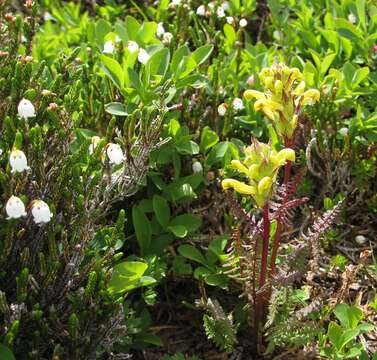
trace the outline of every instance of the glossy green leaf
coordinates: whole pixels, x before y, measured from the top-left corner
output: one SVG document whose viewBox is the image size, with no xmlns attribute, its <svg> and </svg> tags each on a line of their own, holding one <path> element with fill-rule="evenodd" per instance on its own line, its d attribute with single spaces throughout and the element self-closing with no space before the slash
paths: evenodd
<svg viewBox="0 0 377 360">
<path fill-rule="evenodd" d="M 146 253 L 150 245 L 152 233 L 150 221 L 142 211 L 135 205 L 132 209 L 132 218 L 137 240 L 141 249 L 143 253 Z"/>
<path fill-rule="evenodd" d="M 165 198 L 158 195 L 154 195 L 153 198 L 153 209 L 156 215 L 158 221 L 160 225 L 164 228 L 166 228 L 169 222 L 170 218 L 170 208 L 166 199 Z"/>
<path fill-rule="evenodd" d="M 101 55 L 100 58 L 103 64 L 103 66 L 102 67 L 105 73 L 114 83 L 119 89 L 123 89 L 124 83 L 124 74 L 122 68 L 118 62 L 116 60 L 109 57 L 105 55 Z"/>
<path fill-rule="evenodd" d="M 178 250 L 179 254 L 189 259 L 199 263 L 203 265 L 206 265 L 206 260 L 202 254 L 198 249 L 191 245 L 190 245 L 186 244 L 188 245 L 183 245 L 179 246 Z"/>
</svg>

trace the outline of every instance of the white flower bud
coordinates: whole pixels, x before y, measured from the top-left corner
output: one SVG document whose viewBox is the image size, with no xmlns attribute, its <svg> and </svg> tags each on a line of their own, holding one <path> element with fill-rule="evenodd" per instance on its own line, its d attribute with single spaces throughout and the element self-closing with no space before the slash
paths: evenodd
<svg viewBox="0 0 377 360">
<path fill-rule="evenodd" d="M 356 243 L 360 245 L 364 245 L 367 241 L 367 238 L 365 236 L 361 235 L 357 235 L 355 238 Z"/>
<path fill-rule="evenodd" d="M 240 111 L 244 109 L 244 104 L 242 99 L 240 98 L 234 98 L 234 100 L 232 102 L 233 109 L 237 111 Z"/>
<path fill-rule="evenodd" d="M 357 21 L 357 19 L 355 15 L 351 12 L 350 12 L 348 16 L 348 19 L 350 23 L 355 24 Z"/>
<path fill-rule="evenodd" d="M 239 22 L 240 27 L 244 28 L 245 27 L 246 27 L 248 23 L 246 19 L 244 18 L 242 18 Z"/>
<path fill-rule="evenodd" d="M 162 22 L 159 22 L 157 28 L 156 32 L 156 36 L 160 38 L 161 37 L 165 34 L 165 30 Z"/>
<path fill-rule="evenodd" d="M 214 1 L 210 1 L 212 2 L 208 3 L 208 7 L 212 10 L 215 8 L 215 4 Z"/>
<path fill-rule="evenodd" d="M 19 150 L 13 150 L 10 155 L 9 162 L 10 162 L 11 170 L 12 173 L 17 172 L 23 172 L 24 170 L 28 170 L 29 168 L 27 164 L 27 160 L 26 156 L 23 151 Z"/>
<path fill-rule="evenodd" d="M 203 170 L 202 164 L 198 161 L 194 161 L 196 162 L 193 162 L 192 167 L 193 172 L 196 173 L 202 172 Z"/>
<path fill-rule="evenodd" d="M 35 224 L 42 224 L 47 223 L 52 219 L 53 215 L 50 210 L 48 204 L 41 200 L 34 200 L 31 204 L 31 210 Z"/>
<path fill-rule="evenodd" d="M 8 201 L 7 200 L 6 207 L 7 219 L 17 219 L 23 216 L 26 216 L 27 214 L 25 210 L 25 206 L 21 199 L 20 198 L 15 196 L 11 196 Z"/>
<path fill-rule="evenodd" d="M 228 1 L 224 1 L 226 2 L 223 2 L 221 6 L 222 6 L 224 10 L 228 10 L 230 6 Z"/>
<path fill-rule="evenodd" d="M 23 98 L 20 102 L 18 106 L 18 114 L 21 118 L 25 118 L 25 119 L 36 116 L 35 111 L 34 105 L 28 100 Z"/>
<path fill-rule="evenodd" d="M 199 16 L 205 16 L 206 14 L 206 10 L 204 5 L 201 5 L 197 8 L 196 13 Z"/>
<path fill-rule="evenodd" d="M 169 43 L 171 42 L 173 38 L 173 34 L 169 32 L 167 32 L 163 34 L 163 43 L 167 44 L 171 44 Z"/>
<path fill-rule="evenodd" d="M 220 6 L 219 8 L 218 6 L 216 13 L 218 18 L 224 18 L 225 16 L 225 12 L 224 8 Z"/>
<path fill-rule="evenodd" d="M 89 146 L 89 153 L 91 156 L 94 152 L 100 140 L 100 137 L 96 136 L 93 136 L 91 139 L 91 144 Z"/>
<path fill-rule="evenodd" d="M 128 44 L 127 48 L 130 53 L 133 53 L 139 50 L 139 45 L 134 41 L 129 41 Z"/>
<path fill-rule="evenodd" d="M 348 128 L 344 127 L 340 129 L 339 130 L 339 134 L 343 136 L 344 137 L 348 136 L 349 131 Z"/>
<path fill-rule="evenodd" d="M 106 152 L 109 159 L 110 164 L 118 165 L 122 163 L 124 160 L 124 155 L 120 145 L 112 143 L 110 143 L 106 145 Z"/>
<path fill-rule="evenodd" d="M 228 24 L 232 25 L 234 22 L 234 18 L 232 16 L 228 16 L 227 18 L 226 16 L 226 20 Z"/>
<path fill-rule="evenodd" d="M 115 46 L 112 40 L 108 40 L 110 41 L 106 41 L 104 45 L 103 53 L 109 54 L 113 54 L 114 52 Z"/>
<path fill-rule="evenodd" d="M 225 116 L 227 109 L 227 105 L 224 103 L 223 103 L 219 105 L 218 108 L 218 113 L 221 117 Z"/>
<path fill-rule="evenodd" d="M 247 80 L 247 85 L 251 87 L 252 86 L 254 85 L 255 79 L 254 75 L 251 75 Z"/>
<path fill-rule="evenodd" d="M 150 56 L 145 49 L 141 48 L 140 48 L 138 56 L 138 61 L 143 64 L 146 64 L 150 58 Z"/>
</svg>

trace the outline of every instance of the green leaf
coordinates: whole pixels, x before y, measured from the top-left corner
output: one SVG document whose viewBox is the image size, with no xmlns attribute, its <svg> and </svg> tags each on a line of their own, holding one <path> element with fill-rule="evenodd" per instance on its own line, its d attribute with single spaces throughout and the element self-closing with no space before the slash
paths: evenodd
<svg viewBox="0 0 377 360">
<path fill-rule="evenodd" d="M 365 30 L 366 28 L 366 19 L 365 4 L 365 0 L 356 0 L 356 4 L 357 14 L 360 24 Z"/>
<path fill-rule="evenodd" d="M 363 317 L 363 313 L 362 310 L 355 306 L 350 306 L 346 304 L 339 304 L 335 307 L 334 312 L 335 316 L 337 317 L 343 327 L 347 329 L 349 328 L 354 329 L 359 323 Z"/>
<path fill-rule="evenodd" d="M 119 63 L 115 60 L 107 56 L 101 54 L 100 58 L 103 64 L 103 69 L 105 73 L 114 83 L 119 89 L 123 89 L 124 85 L 124 74 L 122 68 Z"/>
<path fill-rule="evenodd" d="M 328 332 L 327 334 L 329 339 L 338 351 L 341 349 L 342 339 L 342 334 L 343 330 L 336 322 L 332 321 L 331 321 L 328 327 Z"/>
<path fill-rule="evenodd" d="M 351 329 L 343 330 L 343 332 L 340 341 L 340 346 L 339 350 L 342 350 L 346 344 L 353 340 L 354 339 L 358 336 L 360 332 L 359 329 L 355 328 L 357 329 Z"/>
<path fill-rule="evenodd" d="M 202 254 L 198 249 L 191 245 L 190 245 L 186 244 L 188 245 L 183 245 L 179 246 L 178 251 L 180 254 L 180 255 L 184 256 L 184 257 L 199 263 L 203 265 L 206 265 L 206 260 Z"/>
<path fill-rule="evenodd" d="M 127 68 L 127 70 L 128 76 L 132 86 L 133 86 L 139 95 L 143 100 L 144 97 L 144 89 L 139 77 L 139 76 L 136 72 L 136 71 L 131 68 Z"/>
<path fill-rule="evenodd" d="M 354 75 L 356 71 L 355 67 L 349 62 L 346 62 L 343 67 L 343 72 L 345 83 L 348 89 L 352 89 L 352 80 Z"/>
<path fill-rule="evenodd" d="M 181 225 L 170 225 L 166 228 L 169 230 L 173 233 L 176 237 L 183 238 L 188 234 L 188 231 L 185 226 Z"/>
<path fill-rule="evenodd" d="M 201 226 L 202 222 L 202 220 L 198 217 L 194 215 L 190 214 L 184 214 L 178 216 L 173 219 L 172 220 L 169 225 L 172 226 L 184 226 L 187 230 L 189 232 L 195 232 Z"/>
<path fill-rule="evenodd" d="M 139 22 L 134 18 L 131 16 L 126 16 L 125 22 L 125 26 L 128 36 L 129 39 L 135 41 L 136 41 L 138 33 L 139 30 L 141 26 Z"/>
<path fill-rule="evenodd" d="M 170 218 L 170 208 L 166 199 L 158 195 L 154 195 L 153 198 L 153 209 L 156 215 L 158 221 L 163 228 L 166 228 L 169 222 Z"/>
<path fill-rule="evenodd" d="M 321 75 L 325 75 L 335 58 L 336 56 L 336 54 L 330 54 L 326 56 L 321 63 L 320 70 Z"/>
<path fill-rule="evenodd" d="M 12 352 L 9 348 L 4 345 L 0 344 L 0 359 L 3 360 L 16 360 Z"/>
<path fill-rule="evenodd" d="M 105 105 L 105 111 L 110 114 L 118 116 L 128 116 L 128 113 L 124 104 L 117 102 L 113 102 Z"/>
<path fill-rule="evenodd" d="M 112 31 L 111 25 L 106 21 L 102 19 L 100 19 L 96 22 L 95 29 L 95 36 L 97 44 L 101 47 L 103 45 L 105 36 L 110 32 Z"/>
<path fill-rule="evenodd" d="M 178 71 L 178 67 L 181 62 L 185 56 L 188 56 L 190 52 L 189 51 L 189 47 L 188 49 L 187 45 L 182 45 L 184 46 L 179 47 L 174 53 L 171 64 L 171 70 L 175 75 Z"/>
<path fill-rule="evenodd" d="M 352 79 L 352 88 L 356 88 L 369 74 L 370 70 L 369 71 L 369 67 L 365 67 L 358 69 L 354 74 L 354 75 Z"/>
<path fill-rule="evenodd" d="M 210 127 L 206 126 L 205 126 L 202 131 L 201 136 L 200 147 L 201 151 L 205 153 L 206 152 L 212 147 L 218 143 L 219 139 L 219 138 L 216 132 L 210 129 Z"/>
<path fill-rule="evenodd" d="M 209 57 L 211 54 L 213 50 L 213 45 L 205 45 L 200 47 L 193 52 L 191 56 L 195 61 L 198 66 L 205 62 Z"/>
<path fill-rule="evenodd" d="M 168 49 L 166 48 L 162 48 L 153 54 L 150 59 L 148 63 L 148 67 L 149 71 L 151 77 L 157 76 L 161 78 L 163 78 L 165 75 L 169 65 L 170 58 L 170 54 Z"/>
<path fill-rule="evenodd" d="M 129 261 L 130 262 L 125 261 L 114 266 L 112 276 L 109 282 L 108 289 L 111 293 L 116 294 L 125 292 L 133 289 L 140 286 L 139 280 L 140 280 L 148 267 L 146 263 L 141 262 Z"/>
<path fill-rule="evenodd" d="M 363 39 L 363 35 L 361 31 L 355 26 L 345 19 L 343 18 L 338 18 L 334 19 L 334 24 L 336 29 L 339 33 L 342 36 L 350 40 L 355 42 L 364 40 Z"/>
<path fill-rule="evenodd" d="M 157 28 L 157 23 L 153 22 L 145 22 L 140 28 L 137 33 L 136 40 L 137 38 L 137 42 L 147 44 L 151 42 L 155 37 L 155 35 Z"/>
<path fill-rule="evenodd" d="M 133 224 L 135 229 L 136 237 L 142 252 L 146 253 L 150 245 L 152 233 L 151 225 L 150 222 L 144 213 L 135 205 L 132 209 L 132 214 Z"/>
<path fill-rule="evenodd" d="M 185 155 L 195 155 L 199 153 L 199 145 L 193 141 L 191 140 L 187 141 L 179 142 L 176 144 L 176 147 L 179 153 Z"/>
</svg>

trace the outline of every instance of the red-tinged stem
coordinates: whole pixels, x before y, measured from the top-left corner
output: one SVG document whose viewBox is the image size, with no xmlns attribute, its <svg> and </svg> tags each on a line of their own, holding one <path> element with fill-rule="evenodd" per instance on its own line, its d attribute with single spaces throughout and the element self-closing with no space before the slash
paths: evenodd
<svg viewBox="0 0 377 360">
<path fill-rule="evenodd" d="M 264 287 L 262 286 L 266 283 L 267 273 L 267 263 L 268 259 L 269 241 L 270 226 L 269 211 L 269 207 L 268 203 L 264 206 L 263 211 L 263 226 L 262 245 L 261 268 L 259 280 L 259 288 Z"/>
<path fill-rule="evenodd" d="M 274 243 L 271 256 L 270 269 L 269 276 L 270 274 L 270 276 L 274 274 L 276 269 L 276 260 L 281 240 L 282 233 L 283 229 L 283 225 L 280 220 L 279 222 L 278 220 L 275 236 Z M 292 163 L 291 161 L 287 161 L 286 165 L 284 167 L 284 174 L 283 185 L 287 185 L 289 183 L 291 176 Z M 291 146 L 292 146 L 292 140 L 290 139 L 285 139 L 285 145 L 287 148 Z M 288 199 L 284 198 L 282 202 L 286 202 Z"/>
</svg>

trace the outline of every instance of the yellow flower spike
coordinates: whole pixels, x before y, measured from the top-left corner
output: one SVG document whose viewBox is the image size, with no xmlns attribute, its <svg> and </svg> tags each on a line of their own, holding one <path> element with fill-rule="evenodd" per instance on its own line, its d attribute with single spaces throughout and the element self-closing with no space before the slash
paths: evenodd
<svg viewBox="0 0 377 360">
<path fill-rule="evenodd" d="M 295 160 L 295 154 L 294 150 L 289 148 L 286 148 L 282 150 L 277 154 L 277 157 L 280 163 L 279 165 L 286 165 L 284 164 L 288 161 L 294 162 Z"/>
<path fill-rule="evenodd" d="M 258 193 L 261 195 L 267 195 L 268 197 L 268 194 L 270 191 L 272 185 L 272 181 L 271 177 L 266 176 L 259 181 L 258 186 Z"/>
<path fill-rule="evenodd" d="M 293 115 L 292 120 L 290 122 L 290 126 L 293 130 L 294 129 L 297 127 L 298 121 L 298 115 L 294 114 L 296 115 Z"/>
<path fill-rule="evenodd" d="M 242 164 L 239 160 L 232 160 L 231 163 L 232 167 L 240 172 L 246 174 L 244 175 L 248 175 L 249 173 L 249 171 L 247 167 Z"/>
<path fill-rule="evenodd" d="M 262 99 L 266 99 L 266 98 L 265 94 L 259 91 L 253 90 L 246 90 L 243 95 L 246 100 L 249 101 L 255 98 L 255 99 L 259 100 Z"/>
<path fill-rule="evenodd" d="M 231 189 L 233 189 L 237 192 L 241 194 L 250 195 L 254 195 L 256 194 L 256 190 L 254 186 L 248 185 L 244 183 L 234 179 L 224 179 L 222 182 L 222 186 L 224 190 Z"/>
<path fill-rule="evenodd" d="M 302 106 L 308 105 L 312 105 L 316 103 L 320 98 L 320 93 L 318 90 L 314 89 L 310 89 L 306 91 L 305 91 L 303 95 L 302 102 Z"/>
</svg>

